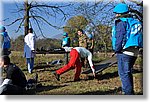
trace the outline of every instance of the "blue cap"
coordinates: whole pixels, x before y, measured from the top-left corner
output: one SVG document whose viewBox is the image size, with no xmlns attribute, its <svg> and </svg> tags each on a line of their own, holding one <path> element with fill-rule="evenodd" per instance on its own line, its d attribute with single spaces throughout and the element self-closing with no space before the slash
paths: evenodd
<svg viewBox="0 0 150 102">
<path fill-rule="evenodd" d="M 64 32 L 66 33 L 63 33 L 63 36 L 68 36 L 68 33 Z"/>
<path fill-rule="evenodd" d="M 119 14 L 128 13 L 129 12 L 129 8 L 128 8 L 127 4 L 121 3 L 117 5 L 116 5 L 113 12 Z"/>
<path fill-rule="evenodd" d="M 5 31 L 6 30 L 4 26 L 2 25 L 0 25 L 0 31 Z"/>
</svg>

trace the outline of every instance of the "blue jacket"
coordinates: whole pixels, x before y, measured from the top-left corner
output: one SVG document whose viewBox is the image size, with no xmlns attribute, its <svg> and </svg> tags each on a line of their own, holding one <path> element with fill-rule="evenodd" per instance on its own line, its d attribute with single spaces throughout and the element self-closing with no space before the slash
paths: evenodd
<svg viewBox="0 0 150 102">
<path fill-rule="evenodd" d="M 115 25 L 112 30 L 112 41 L 113 49 L 114 49 L 116 53 L 119 53 L 123 51 L 121 50 L 124 50 L 129 47 L 132 46 L 144 47 L 143 46 L 143 40 L 142 25 L 139 21 L 132 18 L 121 18 L 115 21 Z"/>
<path fill-rule="evenodd" d="M 127 27 L 126 23 L 120 20 L 116 20 L 115 23 L 115 25 L 113 29 L 115 31 L 112 31 L 116 34 L 112 36 L 114 36 L 114 40 L 113 38 L 114 41 L 113 46 L 114 51 L 115 49 L 115 53 L 120 53 L 123 49 L 122 45 L 123 47 L 124 38 L 126 34 L 126 25 Z"/>
<path fill-rule="evenodd" d="M 0 34 L 2 37 L 2 41 L 1 48 L 4 49 L 9 49 L 11 47 L 10 38 L 7 33 L 8 32 L 4 32 L 0 33 Z"/>
</svg>

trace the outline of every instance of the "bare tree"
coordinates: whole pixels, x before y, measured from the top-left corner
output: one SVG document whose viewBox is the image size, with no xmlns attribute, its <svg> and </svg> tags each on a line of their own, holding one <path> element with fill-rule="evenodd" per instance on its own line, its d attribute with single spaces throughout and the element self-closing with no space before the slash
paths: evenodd
<svg viewBox="0 0 150 102">
<path fill-rule="evenodd" d="M 20 5 L 22 6 L 16 4 L 17 8 L 17 11 L 13 13 L 19 13 L 22 15 L 18 18 L 17 18 L 9 24 L 7 25 L 9 26 L 14 24 L 18 22 L 20 23 L 16 31 L 17 33 L 23 25 L 24 27 L 24 35 L 26 35 L 29 28 L 33 26 L 33 23 L 35 23 L 35 24 L 39 30 L 42 36 L 45 37 L 42 30 L 42 26 L 40 25 L 46 24 L 57 29 L 60 29 L 60 26 L 57 26 L 51 23 L 49 19 L 51 17 L 55 18 L 56 20 L 59 14 L 60 16 L 61 14 L 61 20 L 65 20 L 69 14 L 65 12 L 64 11 L 65 8 L 70 6 L 73 4 L 69 3 L 64 4 L 62 3 L 63 4 L 56 3 L 52 3 L 54 4 L 47 2 L 48 3 L 40 2 L 33 1 L 29 2 L 28 0 L 24 0 L 23 5 L 24 6 Z"/>
<path fill-rule="evenodd" d="M 111 35 L 110 30 L 111 32 L 110 27 L 111 23 L 112 25 L 113 14 L 112 10 L 114 6 L 114 5 L 111 1 L 107 2 L 103 1 L 96 1 L 96 0 L 93 2 L 82 2 L 79 7 L 78 7 L 75 9 L 77 13 L 77 14 L 81 14 L 85 16 L 89 22 L 88 27 L 89 25 L 90 31 L 91 29 L 95 37 L 95 42 L 96 40 L 98 45 L 99 42 L 102 42 L 104 47 L 105 55 L 107 55 L 107 50 L 108 46 L 107 46 L 108 44 L 104 37 L 104 35 L 106 35 L 110 37 Z M 106 28 L 106 24 L 108 27 Z M 104 26 L 105 26 L 105 27 L 101 27 Z M 105 29 L 101 29 L 104 28 L 105 28 Z M 85 30 L 87 30 L 86 28 Z"/>
<path fill-rule="evenodd" d="M 82 2 L 78 4 L 80 5 L 75 8 L 76 14 L 79 14 L 85 16 L 89 22 L 89 24 L 94 33 L 94 34 L 96 41 L 100 41 L 102 42 L 104 47 L 105 55 L 107 55 L 108 44 L 110 45 L 104 37 L 106 37 L 110 39 L 111 37 L 111 31 L 110 27 L 112 26 L 114 22 L 113 23 L 114 15 L 113 10 L 116 4 L 120 2 L 123 2 L 127 4 L 128 6 L 129 4 L 130 11 L 140 17 L 142 21 L 142 10 L 140 10 L 142 7 L 142 3 L 143 2 L 138 2 L 138 3 L 134 1 L 127 1 L 131 3 L 129 3 L 125 2 L 128 0 L 113 1 L 115 0 L 93 0 L 93 2 Z M 106 29 L 101 29 L 104 28 L 100 26 L 105 26 L 105 28 Z M 133 7 L 133 4 L 137 4 L 135 5 Z M 136 7 L 139 6 L 141 7 L 141 8 Z M 108 36 L 103 36 L 106 35 Z"/>
</svg>

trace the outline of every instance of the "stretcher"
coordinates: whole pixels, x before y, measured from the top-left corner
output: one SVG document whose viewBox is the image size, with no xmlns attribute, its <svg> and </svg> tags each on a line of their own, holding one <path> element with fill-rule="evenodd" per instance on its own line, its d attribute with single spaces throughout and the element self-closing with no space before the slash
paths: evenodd
<svg viewBox="0 0 150 102">
<path fill-rule="evenodd" d="M 117 63 L 117 61 L 116 56 L 114 56 L 110 58 L 100 62 L 101 63 L 98 63 L 94 65 L 95 71 L 97 73 L 101 72 L 106 69 L 108 68 L 112 68 L 109 66 L 113 66 L 112 65 Z M 90 69 L 88 69 L 84 71 L 83 70 L 82 74 L 88 74 L 92 73 L 92 70 Z"/>
</svg>

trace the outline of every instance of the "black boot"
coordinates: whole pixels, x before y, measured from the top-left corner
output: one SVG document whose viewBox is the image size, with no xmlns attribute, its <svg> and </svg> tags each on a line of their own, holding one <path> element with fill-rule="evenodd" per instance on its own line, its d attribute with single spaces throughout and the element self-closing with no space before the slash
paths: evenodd
<svg viewBox="0 0 150 102">
<path fill-rule="evenodd" d="M 60 81 L 60 75 L 58 74 L 54 71 L 53 74 L 54 74 L 56 79 L 58 80 L 56 81 Z"/>
</svg>

